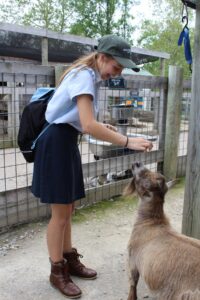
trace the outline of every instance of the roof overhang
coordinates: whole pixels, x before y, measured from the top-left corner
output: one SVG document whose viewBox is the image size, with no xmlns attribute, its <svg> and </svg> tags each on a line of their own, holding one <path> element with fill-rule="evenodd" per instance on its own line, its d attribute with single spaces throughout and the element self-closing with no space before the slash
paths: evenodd
<svg viewBox="0 0 200 300">
<path fill-rule="evenodd" d="M 96 44 L 97 46 L 97 40 L 85 37 L 67 34 L 62 34 L 58 33 L 45 29 L 38 29 L 30 27 L 21 26 L 13 24 L 0 23 L 0 56 L 24 58 L 39 61 L 41 61 L 41 42 L 42 38 L 48 38 L 48 59 L 50 62 L 65 63 L 70 63 L 81 56 L 88 53 L 93 51 Z M 169 59 L 170 57 L 169 53 L 153 51 L 145 49 L 138 48 L 132 47 L 132 60 L 137 64 L 141 64 L 150 62 L 155 61 L 159 59 Z"/>
<path fill-rule="evenodd" d="M 196 7 L 197 1 L 200 1 L 198 0 L 182 0 L 183 4 L 185 4 L 189 7 L 195 9 L 196 9 Z"/>
</svg>

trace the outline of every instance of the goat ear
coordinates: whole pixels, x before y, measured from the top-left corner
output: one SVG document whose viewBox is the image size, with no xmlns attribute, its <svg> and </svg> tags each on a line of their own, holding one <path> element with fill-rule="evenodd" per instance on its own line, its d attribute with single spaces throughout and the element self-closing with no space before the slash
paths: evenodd
<svg viewBox="0 0 200 300">
<path fill-rule="evenodd" d="M 158 184 L 161 189 L 164 185 L 164 181 L 165 181 L 163 177 L 161 177 L 157 179 Z"/>
<path fill-rule="evenodd" d="M 133 178 L 130 183 L 126 186 L 123 192 L 123 196 L 127 196 L 133 194 L 135 191 L 135 179 Z"/>
<path fill-rule="evenodd" d="M 168 188 L 166 184 L 165 179 L 163 176 L 161 179 L 160 177 L 157 181 L 161 191 L 165 194 L 167 192 Z"/>
</svg>

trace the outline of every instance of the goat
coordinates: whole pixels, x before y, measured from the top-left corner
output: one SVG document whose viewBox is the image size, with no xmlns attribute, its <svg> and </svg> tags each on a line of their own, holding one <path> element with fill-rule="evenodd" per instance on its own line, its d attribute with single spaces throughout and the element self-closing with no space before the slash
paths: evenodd
<svg viewBox="0 0 200 300">
<path fill-rule="evenodd" d="M 140 275 L 150 290 L 158 300 L 200 300 L 200 241 L 186 236 L 177 232 L 172 228 L 168 219 L 165 215 L 163 208 L 165 194 L 168 190 L 164 176 L 158 173 L 151 172 L 141 163 L 134 163 L 132 167 L 133 179 L 125 189 L 124 194 L 129 195 L 136 191 L 140 199 L 137 218 L 132 232 L 128 246 L 128 258 L 130 285 L 128 300 L 137 300 L 137 285 Z"/>
</svg>

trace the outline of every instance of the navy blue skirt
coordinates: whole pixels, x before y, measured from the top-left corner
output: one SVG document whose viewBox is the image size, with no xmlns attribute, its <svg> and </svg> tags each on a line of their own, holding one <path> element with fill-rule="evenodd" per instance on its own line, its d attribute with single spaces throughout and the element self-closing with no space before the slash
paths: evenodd
<svg viewBox="0 0 200 300">
<path fill-rule="evenodd" d="M 39 139 L 36 146 L 32 186 L 32 193 L 41 200 L 42 203 L 59 204 L 69 204 L 81 198 L 85 197 L 84 184 L 83 179 L 81 159 L 77 143 L 78 137 L 78 130 L 67 124 L 52 124 Z"/>
</svg>

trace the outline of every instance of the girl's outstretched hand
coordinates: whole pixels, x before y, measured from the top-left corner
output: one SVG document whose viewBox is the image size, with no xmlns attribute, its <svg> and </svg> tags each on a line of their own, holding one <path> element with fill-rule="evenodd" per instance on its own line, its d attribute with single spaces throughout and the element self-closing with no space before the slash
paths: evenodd
<svg viewBox="0 0 200 300">
<path fill-rule="evenodd" d="M 153 146 L 152 142 L 147 140 L 143 138 L 137 137 L 139 138 L 133 138 L 129 137 L 128 140 L 127 148 L 128 148 L 132 150 L 133 150 L 150 151 L 153 147 Z"/>
</svg>

